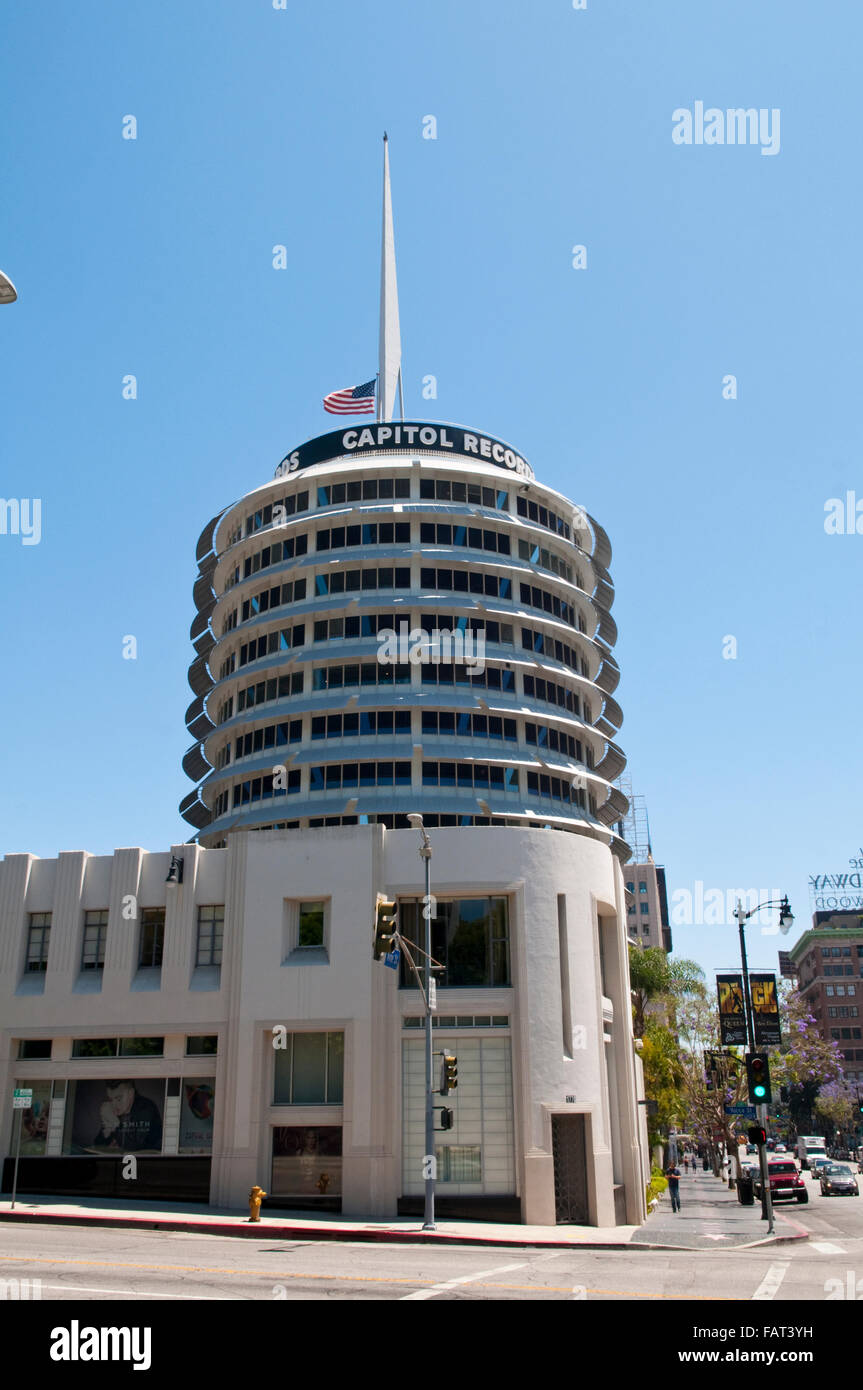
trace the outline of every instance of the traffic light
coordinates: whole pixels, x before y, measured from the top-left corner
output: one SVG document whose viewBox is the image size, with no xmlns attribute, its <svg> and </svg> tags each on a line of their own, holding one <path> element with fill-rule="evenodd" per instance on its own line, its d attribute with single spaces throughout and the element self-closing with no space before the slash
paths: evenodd
<svg viewBox="0 0 863 1390">
<path fill-rule="evenodd" d="M 450 1130 L 453 1126 L 454 1114 L 452 1109 L 442 1108 L 441 1111 L 441 1130 Z"/>
<path fill-rule="evenodd" d="M 385 899 L 382 894 L 378 894 L 376 900 L 376 910 L 374 928 L 374 937 L 373 954 L 375 960 L 379 960 L 392 949 L 393 939 L 398 930 L 398 907 L 396 902 Z"/>
<path fill-rule="evenodd" d="M 768 1059 L 767 1053 L 753 1053 L 746 1056 L 746 1067 L 749 1101 L 754 1104 L 769 1104 L 771 1100 L 771 1092 Z"/>
<path fill-rule="evenodd" d="M 457 1087 L 457 1056 L 445 1052 L 442 1057 L 440 1094 L 445 1096 Z"/>
<path fill-rule="evenodd" d="M 765 1145 L 767 1137 L 766 1131 L 763 1127 L 755 1126 L 748 1129 L 748 1136 L 749 1142 L 755 1144 L 760 1147 Z"/>
<path fill-rule="evenodd" d="M 786 1086 L 780 1086 L 780 1099 L 782 1103 L 786 1105 L 789 1104 L 790 1098 L 789 1088 Z"/>
</svg>

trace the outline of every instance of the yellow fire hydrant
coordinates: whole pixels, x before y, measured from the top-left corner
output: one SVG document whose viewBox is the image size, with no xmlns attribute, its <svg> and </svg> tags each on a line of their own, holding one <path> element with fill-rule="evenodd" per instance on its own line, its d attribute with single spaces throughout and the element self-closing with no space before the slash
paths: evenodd
<svg viewBox="0 0 863 1390">
<path fill-rule="evenodd" d="M 260 1211 L 262 1200 L 268 1194 L 259 1186 L 255 1185 L 251 1190 L 249 1196 L 250 1222 L 260 1222 Z"/>
</svg>

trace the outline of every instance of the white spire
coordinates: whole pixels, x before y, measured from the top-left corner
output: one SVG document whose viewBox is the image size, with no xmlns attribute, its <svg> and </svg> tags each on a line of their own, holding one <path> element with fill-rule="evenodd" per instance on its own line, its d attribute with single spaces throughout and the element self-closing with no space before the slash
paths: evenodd
<svg viewBox="0 0 863 1390">
<path fill-rule="evenodd" d="M 401 348 L 389 163 L 388 140 L 384 133 L 384 174 L 379 345 L 379 365 L 377 419 L 385 421 L 393 419 L 397 386 L 400 406 L 400 416 L 404 420 L 404 410 L 401 365 Z"/>
</svg>

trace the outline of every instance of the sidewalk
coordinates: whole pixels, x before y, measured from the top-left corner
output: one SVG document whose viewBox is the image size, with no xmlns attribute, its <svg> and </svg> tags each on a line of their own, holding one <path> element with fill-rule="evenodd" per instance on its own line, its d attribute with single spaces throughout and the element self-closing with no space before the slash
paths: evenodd
<svg viewBox="0 0 863 1390">
<path fill-rule="evenodd" d="M 679 1190 L 681 1211 L 673 1213 L 668 1191 L 661 1198 L 654 1214 L 632 1237 L 631 1245 L 661 1245 L 668 1248 L 705 1249 L 710 1248 L 725 1249 L 767 1243 L 781 1243 L 808 1238 L 808 1234 L 796 1219 L 797 1207 L 791 1213 L 788 1202 L 774 1207 L 775 1232 L 771 1238 L 767 1234 L 767 1222 L 761 1219 L 761 1205 L 743 1206 L 738 1202 L 736 1190 L 729 1189 L 727 1183 L 700 1168 L 694 1173 L 678 1165 L 681 1173 Z"/>
<path fill-rule="evenodd" d="M 443 1245 L 613 1249 L 699 1249 L 764 1243 L 766 1224 L 760 1221 L 760 1207 L 739 1207 L 735 1194 L 710 1174 L 681 1176 L 681 1214 L 672 1214 L 667 1193 L 642 1227 L 536 1226 L 440 1220 L 436 1232 L 423 1232 L 418 1217 L 376 1221 L 323 1214 L 262 1213 L 260 1223 L 249 1223 L 247 1212 L 182 1203 L 143 1204 L 111 1198 L 72 1199 L 18 1194 L 13 1212 L 10 1197 L 0 1198 L 0 1239 L 4 1223 L 67 1225 L 173 1231 L 264 1239 L 439 1244 Z M 777 1213 L 775 1241 L 807 1238 L 804 1231 Z"/>
</svg>

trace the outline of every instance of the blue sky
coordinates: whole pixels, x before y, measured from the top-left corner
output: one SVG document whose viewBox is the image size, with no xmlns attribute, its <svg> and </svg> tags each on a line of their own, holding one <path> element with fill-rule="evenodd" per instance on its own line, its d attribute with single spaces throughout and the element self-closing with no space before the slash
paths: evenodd
<svg viewBox="0 0 863 1390">
<path fill-rule="evenodd" d="M 9 3 L 3 20 L 0 263 L 19 287 L 19 304 L 0 311 L 3 399 L 0 496 L 43 499 L 41 544 L 0 535 L 5 664 L 0 852 L 165 847 L 189 834 L 175 807 L 191 785 L 182 772 L 195 541 L 206 520 L 267 478 L 287 450 L 331 427 L 321 395 L 375 374 L 382 131 L 390 135 L 408 415 L 467 422 L 513 443 L 546 481 L 595 514 L 613 539 L 624 747 L 635 789 L 647 797 L 655 853 L 675 889 L 777 888 L 790 894 L 800 927 L 808 920 L 807 875 L 846 867 L 863 840 L 859 816 L 861 647 L 854 622 L 863 536 L 824 534 L 825 501 L 863 487 L 860 463 L 859 55 L 863 20 L 852 8 L 795 3 L 651 4 L 439 0 L 435 5 L 289 0 L 284 12 L 265 0 L 126 6 Z M 696 104 L 781 110 L 781 150 L 672 142 L 672 111 Z M 711 969 L 736 962 L 733 927 L 676 926 L 674 947 Z M 751 964 L 772 967 L 778 939 L 751 928 Z M 439 400 L 422 402 L 420 381 L 437 375 Z M 274 244 L 288 247 L 288 270 L 272 269 Z M 138 400 L 122 400 L 125 374 L 138 377 Z M 138 660 L 122 660 L 124 635 L 137 636 Z M 738 400 L 723 400 L 722 378 L 737 376 Z M 573 245 L 587 246 L 587 269 L 572 269 Z M 422 139 L 425 115 L 436 116 L 438 139 Z M 138 139 L 121 138 L 127 114 L 138 119 Z M 738 639 L 737 659 L 721 656 L 726 635 Z"/>
</svg>

